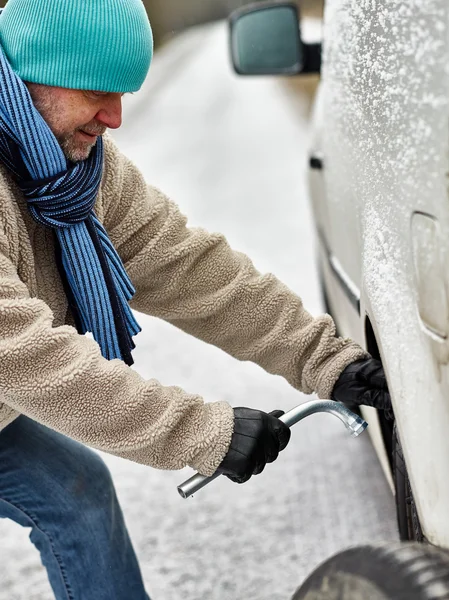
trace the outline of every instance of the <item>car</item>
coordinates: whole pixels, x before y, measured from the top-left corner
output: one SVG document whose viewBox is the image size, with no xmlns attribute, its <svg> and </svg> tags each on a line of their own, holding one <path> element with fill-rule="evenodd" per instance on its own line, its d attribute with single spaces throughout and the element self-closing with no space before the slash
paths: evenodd
<svg viewBox="0 0 449 600">
<path fill-rule="evenodd" d="M 242 75 L 301 75 L 319 72 L 320 80 L 314 103 L 308 179 L 317 240 L 317 262 L 326 310 L 333 318 L 340 335 L 354 339 L 383 363 L 394 407 L 388 414 L 363 407 L 374 445 L 396 499 L 398 526 L 402 545 L 351 549 L 324 564 L 298 591 L 294 600 L 318 598 L 449 598 L 449 314 L 449 27 L 447 0 L 402 0 L 325 0 L 322 43 L 307 44 L 302 41 L 299 10 L 295 2 L 261 1 L 234 11 L 229 18 L 231 54 L 235 71 Z M 347 590 L 357 579 L 365 585 L 352 595 L 334 596 L 335 588 Z M 326 592 L 323 582 L 337 573 L 346 575 L 333 580 L 334 592 Z M 380 590 L 378 596 L 369 596 L 370 585 Z M 431 585 L 443 595 L 428 596 Z"/>
</svg>

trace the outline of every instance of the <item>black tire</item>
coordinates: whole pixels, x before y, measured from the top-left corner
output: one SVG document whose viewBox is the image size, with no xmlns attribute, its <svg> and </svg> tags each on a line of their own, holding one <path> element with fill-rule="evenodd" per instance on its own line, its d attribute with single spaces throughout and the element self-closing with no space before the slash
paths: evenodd
<svg viewBox="0 0 449 600">
<path fill-rule="evenodd" d="M 364 546 L 347 550 L 328 560 L 316 570 L 295 593 L 291 600 L 449 600 L 449 553 L 427 545 L 407 543 L 376 546 Z"/>
<path fill-rule="evenodd" d="M 401 541 L 415 541 L 420 543 L 425 541 L 421 526 L 408 475 L 401 444 L 397 428 L 395 423 L 393 430 L 392 439 L 393 475 L 395 487 L 395 492 L 397 515 L 399 533 Z"/>
</svg>

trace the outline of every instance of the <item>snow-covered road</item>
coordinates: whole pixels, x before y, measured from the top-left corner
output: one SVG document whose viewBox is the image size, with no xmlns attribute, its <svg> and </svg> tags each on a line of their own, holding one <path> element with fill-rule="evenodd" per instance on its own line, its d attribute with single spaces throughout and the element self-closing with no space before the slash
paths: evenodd
<svg viewBox="0 0 449 600">
<path fill-rule="evenodd" d="M 188 501 L 180 499 L 175 488 L 190 472 L 163 473 L 109 456 L 104 457 L 111 469 L 152 600 L 287 600 L 308 572 L 329 555 L 352 544 L 397 539 L 393 500 L 367 436 L 352 440 L 340 422 L 330 415 L 317 415 L 294 427 L 291 444 L 274 465 L 242 487 L 220 479 Z M 236 77 L 230 70 L 225 30 L 222 24 L 193 30 L 174 41 L 159 53 L 143 91 L 125 99 L 124 127 L 114 135 L 124 151 L 139 165 L 149 182 L 160 187 L 178 202 L 192 224 L 225 233 L 233 247 L 250 255 L 260 270 L 273 272 L 301 295 L 307 308 L 316 315 L 322 310 L 314 262 L 314 241 L 305 183 L 310 92 L 313 82 Z M 136 369 L 144 376 L 203 395 L 209 401 L 224 399 L 236 406 L 247 405 L 264 409 L 290 408 L 308 399 L 288 386 L 281 378 L 270 376 L 253 364 L 242 363 L 158 320 L 138 316 L 144 330 L 137 339 Z M 28 532 L 8 521 L 0 521 L 0 600 L 49 600 L 53 597 L 37 552 L 27 539 Z"/>
</svg>

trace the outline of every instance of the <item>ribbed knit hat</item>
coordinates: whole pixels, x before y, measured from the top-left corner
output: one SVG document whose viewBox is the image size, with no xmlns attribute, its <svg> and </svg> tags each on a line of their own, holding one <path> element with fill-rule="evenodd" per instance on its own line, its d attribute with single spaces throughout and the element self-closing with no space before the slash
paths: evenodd
<svg viewBox="0 0 449 600">
<path fill-rule="evenodd" d="M 52 86 L 108 92 L 131 92 L 139 90 L 146 77 L 153 56 L 153 38 L 150 24 L 142 0 L 9 0 L 0 17 L 0 42 L 13 69 L 22 80 Z"/>
</svg>

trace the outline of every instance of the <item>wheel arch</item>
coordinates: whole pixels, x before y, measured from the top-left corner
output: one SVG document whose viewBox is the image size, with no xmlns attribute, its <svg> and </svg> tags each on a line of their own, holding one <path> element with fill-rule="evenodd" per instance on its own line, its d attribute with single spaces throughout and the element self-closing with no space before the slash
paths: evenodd
<svg viewBox="0 0 449 600">
<path fill-rule="evenodd" d="M 393 436 L 393 429 L 394 421 L 386 419 L 384 411 L 376 411 L 379 422 L 383 443 L 391 471 L 393 468 L 392 458 L 393 454 L 392 442 Z M 366 314 L 364 326 L 365 344 L 366 349 L 372 357 L 382 362 L 381 354 L 374 329 L 368 314 Z"/>
</svg>

